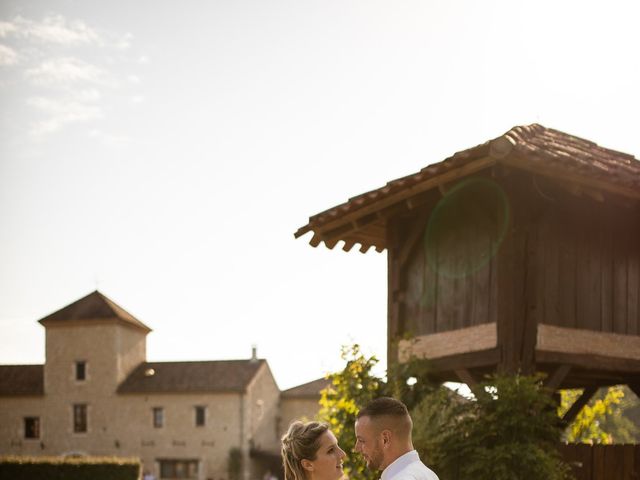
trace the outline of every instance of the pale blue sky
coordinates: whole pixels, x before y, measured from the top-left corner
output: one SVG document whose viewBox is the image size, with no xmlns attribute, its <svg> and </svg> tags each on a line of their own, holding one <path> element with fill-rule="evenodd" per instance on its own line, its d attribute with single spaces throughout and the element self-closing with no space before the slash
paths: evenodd
<svg viewBox="0 0 640 480">
<path fill-rule="evenodd" d="M 515 125 L 537 122 L 640 156 L 640 35 L 636 2 L 538 2 L 517 6 L 513 2 L 437 1 L 119 1 L 1 1 L 0 12 L 0 364 L 37 363 L 44 361 L 44 331 L 36 320 L 98 288 L 155 330 L 148 338 L 148 358 L 154 361 L 247 358 L 254 342 L 261 357 L 267 358 L 281 389 L 309 381 L 341 366 L 340 345 L 355 341 L 384 360 L 386 340 L 386 254 L 333 251 L 308 246 L 308 238 L 293 240 L 293 232 L 315 213 L 501 134 Z"/>
</svg>

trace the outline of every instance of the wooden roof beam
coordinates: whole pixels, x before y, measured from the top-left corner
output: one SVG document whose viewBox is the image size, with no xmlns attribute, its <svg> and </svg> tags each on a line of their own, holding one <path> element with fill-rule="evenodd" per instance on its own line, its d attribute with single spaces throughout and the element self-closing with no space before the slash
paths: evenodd
<svg viewBox="0 0 640 480">
<path fill-rule="evenodd" d="M 631 188 L 614 185 L 607 181 L 586 177 L 582 177 L 575 174 L 570 174 L 557 168 L 549 167 L 538 162 L 532 162 L 526 158 L 522 158 L 516 155 L 510 155 L 501 161 L 507 164 L 532 173 L 545 176 L 570 183 L 588 187 L 615 194 L 636 199 L 640 199 L 640 191 Z"/>
<path fill-rule="evenodd" d="M 346 240 L 344 240 L 344 244 L 342 248 L 344 252 L 349 252 L 355 244 L 356 242 L 356 240 L 348 239 Z"/>
<path fill-rule="evenodd" d="M 404 203 L 405 202 L 409 210 L 413 210 L 417 208 L 422 206 L 429 201 L 432 195 L 431 191 L 427 191 L 422 193 L 417 194 L 409 198 L 405 199 Z"/>
<path fill-rule="evenodd" d="M 326 243 L 333 242 L 333 246 L 340 240 L 344 240 L 348 235 L 356 232 L 375 222 L 380 220 L 380 216 L 378 212 L 374 212 L 366 216 L 358 219 L 354 221 L 342 224 L 330 230 L 324 232 L 320 231 L 319 234 L 320 238 Z"/>
<path fill-rule="evenodd" d="M 360 247 L 359 251 L 364 254 L 373 246 L 370 244 L 361 243 L 361 247 Z"/>
<path fill-rule="evenodd" d="M 347 223 L 336 227 L 331 230 L 319 233 L 320 238 L 331 250 L 339 240 L 345 240 L 348 235 L 355 233 L 359 237 L 357 234 L 360 230 L 364 230 L 376 223 L 401 213 L 407 212 L 419 205 L 423 205 L 426 199 L 422 198 L 411 205 L 408 201 L 403 201 L 379 211 L 376 211 Z M 378 252 L 382 251 L 385 247 L 375 247 Z M 379 228 L 384 229 L 382 225 Z M 347 251 L 354 245 L 351 245 Z"/>
<path fill-rule="evenodd" d="M 352 232 L 356 230 L 355 224 L 351 223 L 346 223 L 331 230 L 323 232 L 319 232 L 320 238 L 326 242 L 331 240 L 335 238 L 339 240 L 339 237 L 343 236 Z"/>
</svg>

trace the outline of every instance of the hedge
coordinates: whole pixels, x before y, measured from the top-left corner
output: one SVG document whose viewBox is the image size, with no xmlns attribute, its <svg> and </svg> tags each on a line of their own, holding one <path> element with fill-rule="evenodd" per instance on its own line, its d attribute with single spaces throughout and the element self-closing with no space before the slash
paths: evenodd
<svg viewBox="0 0 640 480">
<path fill-rule="evenodd" d="M 102 480 L 138 480 L 140 476 L 141 464 L 139 459 L 135 458 L 111 457 L 63 457 L 5 456 L 0 458 L 0 480 Z"/>
</svg>

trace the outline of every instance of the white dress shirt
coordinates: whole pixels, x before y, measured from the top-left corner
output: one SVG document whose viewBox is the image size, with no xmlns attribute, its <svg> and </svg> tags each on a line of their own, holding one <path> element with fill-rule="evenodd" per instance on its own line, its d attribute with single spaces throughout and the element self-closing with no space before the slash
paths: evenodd
<svg viewBox="0 0 640 480">
<path fill-rule="evenodd" d="M 439 480 L 436 474 L 422 463 L 416 450 L 412 450 L 401 456 L 388 466 L 382 473 L 381 480 Z"/>
</svg>

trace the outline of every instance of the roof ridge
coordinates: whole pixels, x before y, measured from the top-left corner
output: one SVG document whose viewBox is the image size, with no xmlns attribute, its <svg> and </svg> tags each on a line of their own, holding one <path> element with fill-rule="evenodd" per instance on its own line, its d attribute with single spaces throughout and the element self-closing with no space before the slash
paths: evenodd
<svg viewBox="0 0 640 480">
<path fill-rule="evenodd" d="M 254 363 L 265 362 L 267 359 L 259 359 L 254 360 L 250 359 L 231 359 L 209 360 L 187 360 L 165 361 L 149 361 L 141 362 L 147 364 L 167 364 L 190 363 L 211 363 L 234 362 L 245 362 Z"/>
</svg>

